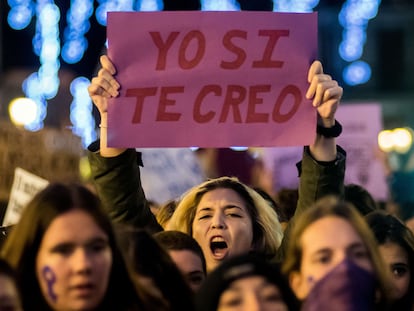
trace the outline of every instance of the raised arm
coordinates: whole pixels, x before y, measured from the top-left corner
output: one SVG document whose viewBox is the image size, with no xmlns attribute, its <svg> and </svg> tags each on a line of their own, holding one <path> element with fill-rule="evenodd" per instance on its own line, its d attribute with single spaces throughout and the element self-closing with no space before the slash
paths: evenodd
<svg viewBox="0 0 414 311">
<path fill-rule="evenodd" d="M 88 89 L 89 94 L 100 113 L 101 118 L 100 131 L 100 141 L 94 143 L 89 146 L 88 158 L 90 163 L 92 175 L 97 192 L 108 214 L 115 223 L 141 228 L 147 229 L 151 232 L 156 232 L 162 230 L 161 226 L 157 222 L 150 210 L 142 186 L 140 176 L 141 155 L 133 149 L 111 148 L 107 147 L 107 117 L 108 99 L 114 97 L 118 96 L 120 86 L 114 77 L 116 71 L 114 66 L 107 56 L 103 55 L 100 59 L 102 67 L 97 76 L 93 78 Z"/>
<path fill-rule="evenodd" d="M 320 129 L 317 133 L 315 140 L 311 146 L 305 146 L 301 163 L 299 165 L 300 178 L 299 187 L 299 198 L 295 213 L 293 217 L 290 221 L 285 231 L 285 235 L 277 255 L 279 261 L 283 261 L 291 229 L 295 221 L 302 213 L 320 198 L 326 195 L 331 194 L 343 196 L 344 188 L 345 165 L 346 155 L 345 151 L 337 145 L 335 137 L 326 137 L 331 135 L 322 135 L 323 132 L 331 132 L 336 123 L 335 114 L 339 105 L 343 90 L 331 76 L 324 73 L 322 65 L 319 61 L 315 61 L 311 66 L 308 73 L 308 80 L 310 84 L 306 96 L 308 99 L 312 99 L 313 106 L 317 108 L 318 116 L 317 123 Z"/>
<path fill-rule="evenodd" d="M 89 94 L 94 104 L 98 110 L 101 118 L 100 129 L 100 154 L 104 157 L 114 157 L 119 155 L 127 149 L 115 148 L 111 148 L 107 147 L 107 119 L 108 99 L 119 96 L 120 85 L 114 77 L 116 73 L 115 67 L 106 55 L 102 55 L 100 58 L 101 68 L 99 71 L 97 76 L 93 78 L 88 89 Z"/>
<path fill-rule="evenodd" d="M 343 91 L 336 81 L 329 75 L 323 72 L 322 64 L 316 60 L 311 66 L 308 73 L 309 86 L 306 97 L 312 100 L 313 106 L 317 108 L 318 115 L 317 120 L 319 129 L 313 144 L 305 148 L 300 169 L 299 200 L 295 216 L 299 215 L 302 211 L 310 206 L 318 199 L 328 194 L 343 195 L 343 188 L 345 169 L 345 153 L 341 148 L 336 145 L 336 138 L 322 133 L 328 131 L 336 124 L 335 116 Z"/>
<path fill-rule="evenodd" d="M 317 124 L 324 128 L 332 128 L 335 124 L 335 114 L 339 105 L 339 103 L 343 93 L 343 89 L 338 85 L 337 81 L 333 80 L 331 76 L 324 73 L 322 65 L 320 61 L 315 61 L 311 66 L 308 73 L 308 81 L 310 85 L 306 94 L 307 99 L 312 99 L 313 106 L 317 108 L 318 116 Z M 311 154 L 315 160 L 326 162 L 336 160 L 336 143 L 335 138 L 328 138 L 318 134 L 313 144 L 309 146 Z"/>
</svg>

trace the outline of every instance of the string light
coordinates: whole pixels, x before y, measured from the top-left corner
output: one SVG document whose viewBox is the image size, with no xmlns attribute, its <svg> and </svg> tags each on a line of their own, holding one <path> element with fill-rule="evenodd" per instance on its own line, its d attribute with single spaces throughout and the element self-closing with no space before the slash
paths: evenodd
<svg viewBox="0 0 414 311">
<path fill-rule="evenodd" d="M 63 40 L 64 43 L 62 49 L 61 55 L 63 60 L 67 63 L 71 64 L 79 62 L 82 58 L 88 46 L 88 43 L 84 35 L 89 31 L 90 27 L 89 19 L 93 13 L 93 1 L 89 0 L 72 0 L 66 17 L 67 25 L 64 31 Z"/>
<path fill-rule="evenodd" d="M 36 6 L 36 32 L 33 41 L 33 45 L 34 53 L 39 56 L 39 60 L 41 65 L 38 71 L 30 75 L 23 83 L 23 90 L 26 96 L 34 101 L 38 107 L 38 118 L 32 122 L 25 125 L 25 128 L 32 131 L 36 131 L 43 128 L 43 122 L 47 114 L 47 100 L 56 96 L 59 86 L 58 71 L 60 67 L 59 57 L 60 51 L 59 29 L 58 25 L 60 18 L 60 11 L 53 1 L 43 0 L 38 0 Z"/>
<path fill-rule="evenodd" d="M 27 27 L 30 23 L 34 14 L 34 5 L 33 1 L 27 0 L 9 0 L 8 3 L 10 8 L 7 19 L 10 27 L 16 30 L 21 30 Z"/>
<path fill-rule="evenodd" d="M 366 39 L 366 30 L 368 26 L 368 21 L 376 16 L 381 0 L 346 0 L 342 7 L 338 17 L 340 23 L 344 29 L 342 35 L 342 41 L 339 46 L 338 51 L 341 58 L 350 63 L 343 71 L 343 79 L 347 84 L 352 86 L 365 83 L 369 81 L 371 77 L 371 69 L 368 63 L 359 60 L 363 54 L 363 49 Z"/>
<path fill-rule="evenodd" d="M 72 132 L 77 135 L 81 137 L 83 147 L 87 148 L 86 147 L 97 138 L 95 130 L 95 121 L 92 115 L 93 104 L 88 94 L 87 89 L 90 83 L 88 79 L 84 77 L 78 77 L 72 81 L 70 87 L 70 91 L 73 97 L 73 100 L 70 109 L 70 118 L 73 125 Z"/>
<path fill-rule="evenodd" d="M 233 0 L 220 1 L 208 0 L 203 0 L 205 1 L 201 1 L 201 10 L 206 11 L 239 11 L 240 7 L 237 1 Z"/>
<path fill-rule="evenodd" d="M 274 9 L 272 9 L 276 12 L 295 12 L 300 13 L 313 12 L 313 9 L 318 5 L 319 1 L 320 0 L 303 0 L 299 1 L 285 0 L 280 0 L 278 1 L 274 1 Z"/>
</svg>

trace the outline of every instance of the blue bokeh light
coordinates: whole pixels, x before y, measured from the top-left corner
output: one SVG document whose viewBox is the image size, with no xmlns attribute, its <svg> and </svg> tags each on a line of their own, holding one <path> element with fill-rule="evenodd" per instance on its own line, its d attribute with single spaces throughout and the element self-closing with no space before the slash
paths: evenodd
<svg viewBox="0 0 414 311">
<path fill-rule="evenodd" d="M 87 89 L 90 83 L 88 79 L 84 77 L 78 77 L 72 81 L 70 87 L 70 91 L 73 97 L 73 100 L 70 109 L 70 119 L 73 125 L 72 132 L 76 135 L 81 137 L 83 147 L 86 148 L 92 141 L 96 140 L 97 136 L 95 130 L 95 122 L 93 117 L 91 113 L 93 106 L 92 102 L 88 94 Z"/>
<path fill-rule="evenodd" d="M 201 9 L 204 11 L 239 11 L 240 7 L 237 1 L 233 0 L 213 1 L 215 0 L 203 0 L 205 1 L 201 1 Z"/>
<path fill-rule="evenodd" d="M 273 10 L 276 12 L 293 12 L 300 13 L 313 12 L 313 9 L 318 5 L 319 1 L 320 0 L 303 0 L 299 1 L 285 0 L 281 0 L 277 1 L 272 1 L 274 2 L 274 6 Z"/>
<path fill-rule="evenodd" d="M 344 29 L 342 36 L 342 42 L 339 44 L 338 51 L 341 58 L 348 62 L 355 62 L 346 67 L 343 71 L 344 82 L 349 85 L 353 85 L 362 84 L 368 82 L 371 76 L 369 65 L 364 62 L 357 62 L 363 55 L 363 50 L 366 40 L 366 31 L 369 20 L 376 17 L 381 0 L 347 0 L 343 5 L 338 16 L 338 20 L 340 24 Z M 369 69 L 369 74 L 368 74 L 368 69 L 362 64 L 366 64 Z"/>
<path fill-rule="evenodd" d="M 33 15 L 33 6 L 31 5 L 18 5 L 11 7 L 11 8 L 8 14 L 7 20 L 10 27 L 16 30 L 21 30 L 27 27 L 30 23 L 32 19 Z"/>
<path fill-rule="evenodd" d="M 369 81 L 371 77 L 371 70 L 370 65 L 363 61 L 357 61 L 350 64 L 346 67 L 345 68 L 343 72 L 343 78 L 345 82 L 349 85 L 353 86 L 363 84 Z"/>
</svg>

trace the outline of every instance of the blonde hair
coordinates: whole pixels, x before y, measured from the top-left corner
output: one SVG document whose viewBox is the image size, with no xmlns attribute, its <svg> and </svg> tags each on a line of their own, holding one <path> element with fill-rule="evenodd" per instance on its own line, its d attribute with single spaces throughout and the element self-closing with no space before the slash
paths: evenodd
<svg viewBox="0 0 414 311">
<path fill-rule="evenodd" d="M 176 230 L 184 232 L 192 236 L 192 225 L 194 220 L 197 207 L 203 195 L 208 192 L 220 188 L 227 188 L 232 190 L 239 194 L 245 202 L 248 213 L 251 217 L 253 232 L 253 247 L 255 251 L 265 254 L 270 259 L 274 258 L 283 238 L 283 231 L 276 212 L 262 196 L 250 187 L 242 183 L 235 177 L 221 177 L 206 181 L 192 188 L 183 195 L 177 206 L 175 211 L 170 220 L 167 227 L 168 230 Z"/>
</svg>

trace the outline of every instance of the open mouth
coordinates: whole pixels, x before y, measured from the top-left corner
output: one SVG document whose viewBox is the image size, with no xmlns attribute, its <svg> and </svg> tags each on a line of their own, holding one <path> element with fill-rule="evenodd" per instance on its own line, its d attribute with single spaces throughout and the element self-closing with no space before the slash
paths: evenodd
<svg viewBox="0 0 414 311">
<path fill-rule="evenodd" d="M 216 259 L 221 259 L 225 257 L 227 253 L 228 249 L 228 247 L 227 243 L 223 239 L 219 237 L 214 237 L 210 243 L 210 248 L 214 257 L 218 258 Z"/>
</svg>

